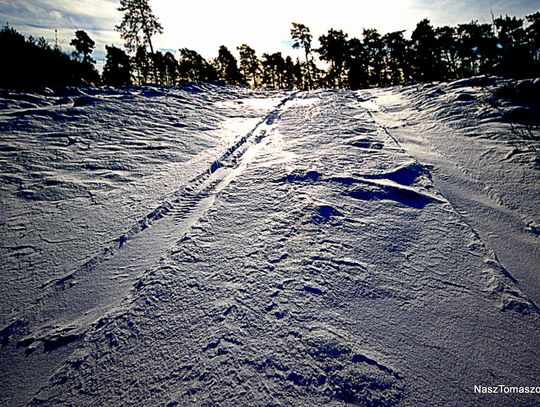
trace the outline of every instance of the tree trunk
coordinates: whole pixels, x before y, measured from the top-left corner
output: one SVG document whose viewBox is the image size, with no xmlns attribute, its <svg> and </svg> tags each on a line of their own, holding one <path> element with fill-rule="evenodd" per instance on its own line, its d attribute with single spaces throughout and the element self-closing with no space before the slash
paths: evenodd
<svg viewBox="0 0 540 407">
<path fill-rule="evenodd" d="M 309 60 L 309 51 L 308 49 L 304 47 L 305 51 L 306 65 L 307 73 L 308 89 L 309 91 L 312 87 L 312 83 L 310 67 Z"/>
<path fill-rule="evenodd" d="M 154 49 L 151 40 L 150 35 L 147 33 L 145 33 L 146 35 L 151 54 L 150 61 L 152 65 L 154 76 L 154 83 L 156 84 L 158 83 L 158 79 L 157 70 L 155 64 L 155 58 Z"/>
</svg>

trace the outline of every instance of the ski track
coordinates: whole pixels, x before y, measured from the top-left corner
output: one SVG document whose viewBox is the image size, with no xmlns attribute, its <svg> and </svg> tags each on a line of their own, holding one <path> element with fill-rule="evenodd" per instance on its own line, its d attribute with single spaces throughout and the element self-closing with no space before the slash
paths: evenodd
<svg viewBox="0 0 540 407">
<path fill-rule="evenodd" d="M 43 286 L 44 294 L 19 314 L 1 332 L 4 354 L 22 366 L 29 360 L 53 364 L 50 378 L 35 380 L 40 385 L 16 401 L 33 405 L 70 404 L 128 405 L 132 404 L 203 405 L 292 405 L 300 399 L 303 405 L 340 405 L 348 403 L 364 405 L 441 404 L 452 398 L 457 404 L 471 402 L 473 385 L 485 379 L 486 371 L 501 381 L 519 378 L 530 383 L 538 374 L 538 365 L 529 365 L 530 358 L 538 360 L 538 307 L 518 289 L 516 280 L 499 262 L 496 255 L 431 181 L 431 168 L 412 158 L 385 125 L 378 124 L 369 92 L 326 91 L 289 93 L 247 133 L 237 138 L 217 159 L 76 270 Z M 19 246 L 10 250 L 29 251 L 32 246 Z M 508 340 L 521 348 L 507 348 Z M 525 405 L 527 398 L 515 401 Z"/>
</svg>

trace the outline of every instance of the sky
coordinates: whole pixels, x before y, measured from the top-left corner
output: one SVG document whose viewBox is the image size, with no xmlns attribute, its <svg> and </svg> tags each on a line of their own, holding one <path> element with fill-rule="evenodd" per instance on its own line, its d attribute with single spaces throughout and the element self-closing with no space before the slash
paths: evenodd
<svg viewBox="0 0 540 407">
<path fill-rule="evenodd" d="M 301 51 L 292 50 L 290 38 L 291 22 L 299 22 L 309 27 L 315 40 L 331 28 L 341 29 L 352 37 L 361 38 L 362 28 L 377 28 L 381 34 L 404 29 L 409 35 L 420 20 L 427 17 L 435 26 L 459 24 L 472 21 L 491 22 L 491 11 L 496 17 L 500 15 L 523 16 L 540 10 L 540 0 L 323 0 L 274 0 L 265 2 L 250 0 L 200 0 L 190 1 L 168 0 L 149 0 L 150 5 L 164 28 L 164 33 L 153 39 L 155 49 L 176 53 L 179 47 L 194 49 L 208 59 L 216 56 L 219 45 L 224 45 L 236 53 L 236 46 L 246 43 L 259 53 L 280 51 L 286 55 L 301 56 Z M 120 0 L 0 0 L 0 22 L 9 24 L 26 35 L 43 36 L 54 44 L 57 28 L 58 43 L 63 50 L 71 51 L 69 44 L 75 30 L 85 30 L 96 43 L 96 49 L 93 56 L 101 66 L 105 52 L 105 44 L 124 45 L 114 28 L 122 18 L 117 9 Z"/>
</svg>

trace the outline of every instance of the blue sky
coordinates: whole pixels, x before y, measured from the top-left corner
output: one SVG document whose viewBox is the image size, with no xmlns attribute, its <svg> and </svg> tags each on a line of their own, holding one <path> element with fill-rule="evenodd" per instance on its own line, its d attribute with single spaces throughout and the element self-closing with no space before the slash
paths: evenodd
<svg viewBox="0 0 540 407">
<path fill-rule="evenodd" d="M 150 0 L 150 4 L 164 27 L 164 34 L 156 37 L 154 41 L 157 48 L 171 50 L 186 47 L 197 50 L 206 58 L 214 57 L 220 44 L 227 45 L 233 52 L 238 44 L 247 43 L 259 53 L 280 51 L 293 56 L 299 55 L 298 51 L 293 51 L 288 44 L 290 25 L 292 21 L 301 22 L 309 27 L 315 38 L 332 28 L 342 29 L 351 36 L 361 37 L 362 28 L 376 28 L 382 33 L 397 30 L 406 30 L 410 33 L 418 21 L 424 18 L 430 19 L 434 25 L 452 25 L 473 20 L 490 22 L 492 10 L 495 16 L 506 14 L 520 16 L 540 10 L 539 0 L 336 0 L 321 2 L 305 0 L 274 0 L 270 2 L 256 2 L 252 0 L 204 0 L 190 1 Z M 94 59 L 103 59 L 105 43 L 121 46 L 122 42 L 114 28 L 121 16 L 117 9 L 119 0 L 0 0 L 0 21 L 11 25 L 23 33 L 46 38 L 54 42 L 54 29 L 58 30 L 59 45 L 65 50 L 70 50 L 69 43 L 76 29 L 86 30 L 97 43 Z"/>
</svg>

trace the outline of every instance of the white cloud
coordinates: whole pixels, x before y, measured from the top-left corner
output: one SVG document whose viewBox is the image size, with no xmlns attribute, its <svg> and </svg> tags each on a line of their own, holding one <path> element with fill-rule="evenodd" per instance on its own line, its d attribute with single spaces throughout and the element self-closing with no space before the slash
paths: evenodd
<svg viewBox="0 0 540 407">
<path fill-rule="evenodd" d="M 79 29 L 87 31 L 92 39 L 96 42 L 96 51 L 93 56 L 99 61 L 103 59 L 105 44 L 122 45 L 119 34 L 113 30 L 120 17 L 120 13 L 116 10 L 117 2 L 109 0 L 41 0 L 14 2 L 10 0 L 0 0 L 0 19 L 8 23 L 24 34 L 36 37 L 44 37 L 53 44 L 55 40 L 55 31 L 57 29 L 58 43 L 62 49 L 68 52 L 73 50 L 69 43 L 74 36 L 74 31 Z"/>
</svg>

